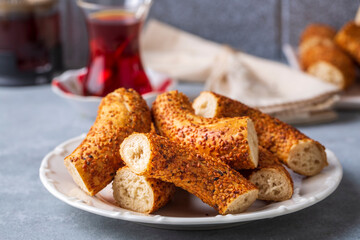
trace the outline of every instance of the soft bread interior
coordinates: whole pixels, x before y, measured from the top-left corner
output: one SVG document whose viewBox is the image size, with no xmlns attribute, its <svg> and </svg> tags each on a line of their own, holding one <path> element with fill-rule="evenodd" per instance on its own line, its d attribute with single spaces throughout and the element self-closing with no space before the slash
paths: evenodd
<svg viewBox="0 0 360 240">
<path fill-rule="evenodd" d="M 258 154 L 259 149 L 258 144 L 258 139 L 254 124 L 253 125 L 253 121 L 250 119 L 248 119 L 247 124 L 247 134 L 248 132 L 247 138 L 250 150 L 250 158 L 255 168 L 258 166 L 258 160 L 259 152 Z"/>
<path fill-rule="evenodd" d="M 232 214 L 239 213 L 244 211 L 257 199 L 258 195 L 258 190 L 256 189 L 252 190 L 251 190 L 246 193 L 239 196 L 230 204 L 225 212 L 225 214 Z"/>
<path fill-rule="evenodd" d="M 120 153 L 121 157 L 125 162 L 128 167 L 134 172 L 138 174 L 144 172 L 147 168 L 148 163 L 150 158 L 150 145 L 147 137 L 141 134 L 132 134 L 124 140 L 120 147 Z"/>
<path fill-rule="evenodd" d="M 147 181 L 145 177 L 137 175 L 128 168 L 126 167 L 118 170 L 112 185 L 113 189 L 113 194 L 114 198 L 120 207 L 128 209 L 133 211 L 145 213 L 149 213 L 152 209 L 154 202 L 154 195 L 152 189 L 150 185 Z"/>
<path fill-rule="evenodd" d="M 316 142 L 310 141 L 302 141 L 292 147 L 290 150 L 287 163 L 290 168 L 295 171 L 303 175 L 310 176 L 315 175 L 321 171 L 323 167 L 327 164 L 326 160 L 326 156 L 323 150 L 318 146 Z"/>
<path fill-rule="evenodd" d="M 202 92 L 194 101 L 192 107 L 194 108 L 195 112 L 195 114 L 200 116 L 208 118 L 212 118 L 215 116 L 216 112 L 217 104 L 217 100 L 215 96 L 210 93 L 206 92 Z"/>
<path fill-rule="evenodd" d="M 274 169 L 268 168 L 264 168 L 251 174 L 249 180 L 255 185 L 256 185 L 259 190 L 259 194 L 258 199 L 262 200 L 271 201 L 282 201 L 291 198 L 293 191 L 292 184 L 290 180 L 288 179 L 286 175 Z"/>
<path fill-rule="evenodd" d="M 340 88 L 344 88 L 345 84 L 345 80 L 343 75 L 341 71 L 333 65 L 323 61 L 320 61 L 316 63 L 311 65 L 307 70 L 308 73 L 323 80 L 324 81 L 334 84 Z"/>
<path fill-rule="evenodd" d="M 84 191 L 89 194 L 92 195 L 92 194 L 86 186 L 78 171 L 74 165 L 70 160 L 66 159 L 64 162 L 65 165 L 68 170 L 68 171 L 77 185 Z"/>
</svg>

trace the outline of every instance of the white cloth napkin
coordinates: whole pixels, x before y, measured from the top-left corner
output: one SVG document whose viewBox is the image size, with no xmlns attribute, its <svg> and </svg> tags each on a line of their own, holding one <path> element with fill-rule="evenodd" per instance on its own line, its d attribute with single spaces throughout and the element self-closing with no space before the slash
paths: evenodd
<svg viewBox="0 0 360 240">
<path fill-rule="evenodd" d="M 283 64 L 255 57 L 244 53 L 231 51 L 233 50 L 225 49 L 216 59 L 213 70 L 206 83 L 206 89 L 222 94 L 245 103 L 248 105 L 259 108 L 263 111 L 270 113 L 274 113 L 293 110 L 301 111 L 302 112 L 312 110 L 321 110 L 332 105 L 337 98 L 335 93 L 339 91 L 337 87 L 331 84 L 325 83 L 307 74 L 294 70 Z"/>
<path fill-rule="evenodd" d="M 211 72 L 214 61 L 216 57 L 222 50 L 221 45 L 206 40 L 175 28 L 155 20 L 149 20 L 149 21 L 142 36 L 141 49 L 142 47 L 142 57 L 145 64 L 146 65 L 155 70 L 167 74 L 172 77 L 185 81 L 190 81 L 203 82 L 207 79 Z"/>
<path fill-rule="evenodd" d="M 144 32 L 142 40 L 142 52 L 145 65 L 151 68 L 175 78 L 186 81 L 205 81 L 205 90 L 210 90 L 237 100 L 280 118 L 284 117 L 290 122 L 297 122 L 297 116 L 310 117 L 313 112 L 319 117 L 319 113 L 328 111 L 338 98 L 337 94 L 340 90 L 334 85 L 324 82 L 304 73 L 290 68 L 286 65 L 235 51 L 228 47 L 204 39 L 154 20 L 150 20 Z"/>
</svg>

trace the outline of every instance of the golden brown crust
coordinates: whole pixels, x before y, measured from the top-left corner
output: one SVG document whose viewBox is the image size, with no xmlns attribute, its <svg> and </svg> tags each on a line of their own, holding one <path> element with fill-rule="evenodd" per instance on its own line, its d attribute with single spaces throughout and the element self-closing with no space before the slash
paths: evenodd
<svg viewBox="0 0 360 240">
<path fill-rule="evenodd" d="M 351 21 L 344 25 L 343 27 L 337 34 L 335 38 L 335 42 L 345 51 L 349 54 L 356 60 L 359 65 L 360 63 L 360 26 L 356 25 L 355 22 Z"/>
<path fill-rule="evenodd" d="M 146 103 L 142 98 L 135 90 L 120 88 L 109 94 L 103 98 L 99 107 L 97 117 L 95 123 L 90 129 L 87 135 L 80 145 L 68 156 L 64 160 L 66 166 L 77 184 L 89 195 L 94 195 L 111 182 L 116 172 L 123 164 L 118 150 L 123 139 L 135 131 L 140 132 L 150 132 L 151 116 L 150 111 Z"/>
<path fill-rule="evenodd" d="M 248 123 L 250 119 L 248 117 L 244 117 L 217 119 L 209 119 L 195 115 L 189 100 L 185 95 L 176 91 L 171 91 L 158 96 L 152 107 L 152 113 L 156 128 L 161 135 L 167 137 L 178 144 L 189 148 L 202 154 L 206 154 L 219 159 L 228 164 L 235 169 L 254 169 L 257 165 L 257 155 L 254 157 L 249 144 L 250 134 L 248 130 Z M 257 138 L 254 144 L 257 150 Z"/>
<path fill-rule="evenodd" d="M 248 178 L 252 173 L 264 168 L 270 168 L 278 170 L 285 173 L 290 180 L 291 178 L 291 177 L 287 170 L 284 168 L 276 156 L 266 149 L 261 146 L 259 146 L 259 163 L 257 168 L 255 169 L 249 169 L 239 170 L 239 171 L 242 175 L 248 179 Z"/>
<path fill-rule="evenodd" d="M 157 134 L 157 133 L 154 123 L 152 122 L 151 124 L 151 128 L 150 133 Z"/>
<path fill-rule="evenodd" d="M 336 34 L 336 30 L 330 26 L 329 25 L 321 24 L 311 24 L 307 26 L 303 32 L 300 39 L 300 44 L 302 44 L 311 39 L 315 37 L 325 39 L 332 39 L 334 38 Z"/>
<path fill-rule="evenodd" d="M 345 89 L 353 83 L 355 79 L 355 67 L 351 59 L 341 49 L 337 47 L 334 41 L 336 31 L 332 27 L 322 24 L 310 24 L 304 31 L 301 37 L 299 48 L 300 63 L 304 71 L 306 71 L 310 74 L 329 82 L 334 83 L 343 89 Z M 340 36 L 341 40 L 345 39 Z M 339 39 L 339 33 L 337 37 Z"/>
<path fill-rule="evenodd" d="M 154 204 L 152 210 L 148 213 L 152 213 L 156 211 L 167 204 L 171 199 L 175 192 L 175 185 L 171 183 L 165 182 L 161 180 L 153 178 L 147 178 L 147 180 L 151 187 L 153 191 L 154 197 Z"/>
<path fill-rule="evenodd" d="M 336 32 L 333 28 L 327 25 L 321 24 L 311 24 L 306 27 L 301 36 L 299 46 L 299 52 L 300 58 L 302 58 L 306 51 L 310 49 L 319 44 L 327 46 L 334 46 L 335 44 L 333 40 L 335 36 Z"/>
<path fill-rule="evenodd" d="M 327 165 L 325 149 L 319 142 L 313 140 L 305 135 L 295 128 L 267 114 L 263 113 L 256 109 L 247 106 L 237 101 L 212 92 L 203 92 L 200 94 L 209 94 L 216 99 L 216 108 L 212 117 L 228 117 L 249 116 L 254 122 L 259 141 L 259 145 L 270 151 L 283 163 L 288 166 L 289 155 L 293 146 L 297 145 L 304 142 L 309 142 L 314 144 L 322 154 L 322 160 L 323 162 L 320 169 Z M 297 172 L 304 175 L 310 176 L 318 173 L 318 170 L 311 174 L 294 170 Z"/>
<path fill-rule="evenodd" d="M 146 137 L 149 143 L 151 153 L 146 168 L 138 173 L 151 178 L 156 178 L 164 181 L 173 183 L 178 186 L 200 198 L 204 202 L 218 210 L 222 214 L 226 214 L 231 203 L 240 196 L 253 191 L 257 196 L 257 191 L 256 187 L 237 172 L 225 164 L 209 156 L 205 156 L 201 155 L 182 147 L 166 138 L 158 135 L 147 133 L 149 134 L 140 134 Z M 128 162 L 126 156 L 121 155 L 129 168 L 133 168 L 131 161 Z M 125 147 L 126 139 L 121 147 L 122 150 Z"/>
</svg>

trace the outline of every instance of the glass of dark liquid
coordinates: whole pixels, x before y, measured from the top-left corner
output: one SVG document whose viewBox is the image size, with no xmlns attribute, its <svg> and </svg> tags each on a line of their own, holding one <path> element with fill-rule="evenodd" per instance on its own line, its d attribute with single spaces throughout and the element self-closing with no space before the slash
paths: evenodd
<svg viewBox="0 0 360 240">
<path fill-rule="evenodd" d="M 139 45 L 139 40 L 142 26 L 151 5 L 151 0 L 115 0 L 111 1 L 97 0 L 78 0 L 78 5 L 83 9 L 86 16 L 89 36 L 90 59 L 88 64 L 87 73 L 82 79 L 84 92 L 84 96 L 104 96 L 118 88 L 122 87 L 135 89 L 141 94 L 147 93 L 152 91 L 152 87 L 146 74 L 141 59 Z"/>
<path fill-rule="evenodd" d="M 57 0 L 0 0 L 0 85 L 11 86 L 28 85 L 39 84 L 51 81 L 53 73 L 62 70 L 60 26 L 60 19 Z"/>
</svg>

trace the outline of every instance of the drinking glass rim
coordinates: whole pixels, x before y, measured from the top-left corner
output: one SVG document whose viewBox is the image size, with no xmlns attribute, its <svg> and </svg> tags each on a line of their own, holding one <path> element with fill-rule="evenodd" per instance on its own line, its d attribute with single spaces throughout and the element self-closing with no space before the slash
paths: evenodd
<svg viewBox="0 0 360 240">
<path fill-rule="evenodd" d="M 77 0 L 77 5 L 85 9 L 95 10 L 100 9 L 113 8 L 117 6 L 109 5 L 105 5 L 93 3 L 90 3 L 85 0 Z M 140 5 L 145 5 L 150 6 L 152 4 L 152 0 L 143 0 L 143 4 Z M 133 9 L 128 7 L 123 6 L 119 6 L 118 8 L 127 9 Z"/>
</svg>

